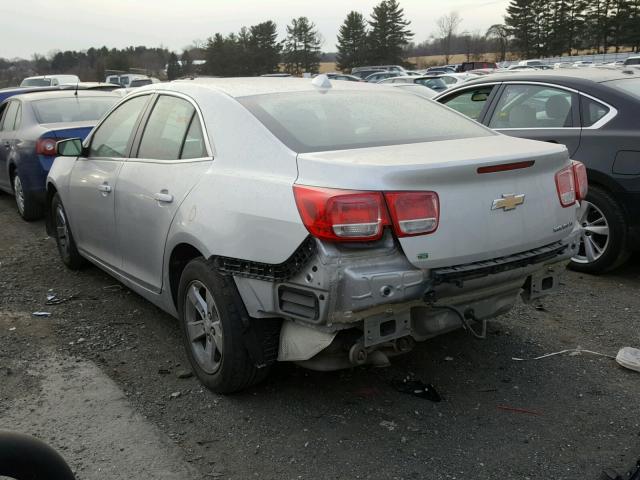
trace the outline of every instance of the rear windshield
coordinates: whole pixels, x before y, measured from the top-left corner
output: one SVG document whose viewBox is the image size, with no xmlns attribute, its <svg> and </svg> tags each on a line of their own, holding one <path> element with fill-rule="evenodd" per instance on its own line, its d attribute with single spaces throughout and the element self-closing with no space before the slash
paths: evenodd
<svg viewBox="0 0 640 480">
<path fill-rule="evenodd" d="M 605 82 L 607 85 L 617 89 L 633 95 L 640 98 L 640 78 L 631 78 L 629 79 L 624 79 L 616 80 Z"/>
<path fill-rule="evenodd" d="M 89 97 L 75 97 L 46 99 L 34 101 L 32 103 L 37 119 L 40 124 L 92 121 L 100 119 L 120 97 Z"/>
<path fill-rule="evenodd" d="M 462 116 L 432 101 L 404 92 L 389 92 L 382 89 L 378 91 L 355 91 L 303 92 L 259 95 L 240 98 L 240 102 L 249 110 L 279 139 L 292 150 L 301 153 L 360 148 L 487 136 L 494 135 L 491 131 Z"/>
<path fill-rule="evenodd" d="M 45 78 L 36 78 L 34 79 L 26 79 L 21 82 L 20 86 L 24 87 L 27 86 L 51 86 L 51 79 Z"/>
</svg>

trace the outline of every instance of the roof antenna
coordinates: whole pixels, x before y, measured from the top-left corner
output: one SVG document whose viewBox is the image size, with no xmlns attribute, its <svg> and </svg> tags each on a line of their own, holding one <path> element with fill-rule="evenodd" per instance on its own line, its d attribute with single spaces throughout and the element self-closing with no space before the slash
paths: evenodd
<svg viewBox="0 0 640 480">
<path fill-rule="evenodd" d="M 76 96 L 77 98 L 78 92 L 79 81 L 76 82 L 76 87 L 74 92 L 74 96 Z"/>
</svg>

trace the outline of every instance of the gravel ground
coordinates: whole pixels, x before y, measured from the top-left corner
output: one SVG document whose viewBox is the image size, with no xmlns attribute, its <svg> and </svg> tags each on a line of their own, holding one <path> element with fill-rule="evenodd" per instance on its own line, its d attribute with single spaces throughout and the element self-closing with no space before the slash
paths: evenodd
<svg viewBox="0 0 640 480">
<path fill-rule="evenodd" d="M 627 471 L 640 455 L 640 374 L 620 368 L 612 359 L 584 354 L 557 356 L 537 361 L 517 362 L 512 357 L 528 358 L 577 346 L 614 356 L 622 346 L 640 346 L 640 258 L 634 258 L 627 266 L 611 275 L 594 277 L 567 272 L 560 293 L 534 306 L 521 306 L 490 323 L 488 339 L 480 342 L 460 331 L 426 342 L 385 369 L 364 368 L 328 373 L 310 372 L 292 365 L 280 364 L 267 382 L 242 394 L 224 397 L 204 390 L 188 371 L 177 322 L 96 268 L 71 273 L 60 264 L 53 240 L 47 239 L 42 222 L 25 223 L 16 215 L 11 197 L 1 195 L 0 206 L 0 428 L 13 428 L 38 435 L 65 454 L 80 478 L 161 478 L 150 473 L 149 447 L 174 467 L 164 466 L 162 478 L 184 478 L 188 470 L 190 478 L 271 479 L 596 479 L 604 467 Z M 394 391 L 391 382 L 409 375 L 434 385 L 444 400 L 436 403 Z M 77 417 L 83 421 L 51 422 L 51 391 L 66 405 L 66 393 L 73 392 L 73 405 L 103 400 Z M 100 387 L 121 392 L 121 398 L 108 401 L 80 378 L 105 377 Z M 143 439 L 132 438 L 127 422 L 109 420 L 109 415 L 140 422 Z M 93 467 L 97 461 L 114 472 L 121 463 L 131 470 L 121 477 Z M 50 290 L 61 298 L 72 298 L 58 305 L 44 305 Z M 104 444 L 104 434 L 113 440 L 99 458 L 88 454 Z M 34 311 L 49 311 L 49 318 L 32 317 Z M 87 450 L 68 447 L 79 438 Z M 129 452 L 136 461 L 128 463 L 121 451 Z M 124 413 L 113 412 L 116 400 Z M 112 443 L 122 437 L 122 448 Z"/>
</svg>

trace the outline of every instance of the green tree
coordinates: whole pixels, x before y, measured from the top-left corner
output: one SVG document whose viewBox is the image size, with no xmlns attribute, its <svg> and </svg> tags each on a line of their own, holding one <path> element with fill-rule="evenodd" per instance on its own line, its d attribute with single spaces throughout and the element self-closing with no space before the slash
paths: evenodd
<svg viewBox="0 0 640 480">
<path fill-rule="evenodd" d="M 267 74 L 279 71 L 279 65 L 281 57 L 282 45 L 277 38 L 277 25 L 272 21 L 266 21 L 250 27 L 250 45 L 252 57 L 252 73 L 258 75 Z"/>
<path fill-rule="evenodd" d="M 373 64 L 401 64 L 403 61 L 402 54 L 403 48 L 414 34 L 408 28 L 410 21 L 404 19 L 404 11 L 399 5 L 397 0 L 384 0 L 374 8 L 369 23 L 371 29 L 368 36 L 368 42 L 369 62 Z"/>
<path fill-rule="evenodd" d="M 181 73 L 181 70 L 177 55 L 173 52 L 170 53 L 168 62 L 167 67 L 167 76 L 168 80 L 173 80 L 180 77 Z"/>
<path fill-rule="evenodd" d="M 190 54 L 188 50 L 184 50 L 180 58 L 181 62 L 181 69 L 183 75 L 188 76 L 193 73 L 193 61 Z"/>
<path fill-rule="evenodd" d="M 505 23 L 509 31 L 513 38 L 513 47 L 523 56 L 529 58 L 536 49 L 535 41 L 536 31 L 536 13 L 532 4 L 538 4 L 529 0 L 512 0 L 507 8 L 505 19 Z"/>
<path fill-rule="evenodd" d="M 321 40 L 314 24 L 306 17 L 301 17 L 293 19 L 291 25 L 287 25 L 287 37 L 284 44 L 284 55 L 285 67 L 287 72 L 295 75 L 299 75 L 305 72 L 310 73 L 317 73 L 319 69 Z"/>
<path fill-rule="evenodd" d="M 337 63 L 337 68 L 343 71 L 348 70 L 356 66 L 363 65 L 366 63 L 368 54 L 367 39 L 367 25 L 362 13 L 351 11 L 347 16 L 339 31 L 337 47 L 338 52 L 336 57 Z"/>
</svg>

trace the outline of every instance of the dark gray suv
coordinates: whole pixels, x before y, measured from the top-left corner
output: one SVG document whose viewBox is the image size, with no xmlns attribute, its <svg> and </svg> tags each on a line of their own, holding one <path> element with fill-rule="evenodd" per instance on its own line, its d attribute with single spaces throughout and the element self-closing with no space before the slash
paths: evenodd
<svg viewBox="0 0 640 480">
<path fill-rule="evenodd" d="M 588 168 L 589 193 L 581 208 L 579 220 L 583 228 L 581 246 L 578 254 L 572 260 L 570 267 L 581 272 L 600 273 L 613 269 L 626 261 L 632 251 L 640 248 L 640 71 L 596 68 L 570 71 L 556 70 L 493 74 L 444 92 L 434 99 L 504 134 L 565 145 L 573 159 L 583 162 Z"/>
</svg>

